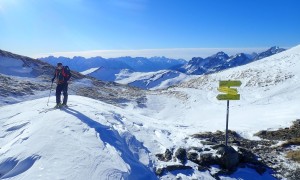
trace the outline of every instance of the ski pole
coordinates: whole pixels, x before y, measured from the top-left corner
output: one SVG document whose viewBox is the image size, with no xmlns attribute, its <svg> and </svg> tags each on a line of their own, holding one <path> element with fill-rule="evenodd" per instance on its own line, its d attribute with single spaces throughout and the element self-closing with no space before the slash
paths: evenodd
<svg viewBox="0 0 300 180">
<path fill-rule="evenodd" d="M 47 106 L 48 106 L 49 101 L 52 90 L 53 83 L 52 81 L 50 91 L 48 99 Z"/>
</svg>

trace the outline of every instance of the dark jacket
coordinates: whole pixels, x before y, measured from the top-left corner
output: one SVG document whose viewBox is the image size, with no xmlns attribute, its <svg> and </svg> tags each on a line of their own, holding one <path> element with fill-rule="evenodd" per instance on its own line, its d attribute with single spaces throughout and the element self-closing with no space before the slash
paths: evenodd
<svg viewBox="0 0 300 180">
<path fill-rule="evenodd" d="M 67 82 L 71 77 L 71 73 L 66 72 L 65 67 L 64 67 L 61 69 L 56 68 L 54 75 L 53 79 L 52 77 L 52 83 L 56 78 L 56 83 L 59 84 L 67 83 Z"/>
</svg>

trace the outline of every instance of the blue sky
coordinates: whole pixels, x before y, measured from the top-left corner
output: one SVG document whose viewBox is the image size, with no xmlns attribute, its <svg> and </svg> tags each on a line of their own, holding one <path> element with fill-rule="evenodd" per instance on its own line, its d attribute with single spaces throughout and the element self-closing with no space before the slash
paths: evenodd
<svg viewBox="0 0 300 180">
<path fill-rule="evenodd" d="M 259 51 L 274 45 L 282 47 L 290 47 L 300 44 L 300 1 L 296 0 L 176 0 L 0 0 L 0 49 L 28 56 L 35 57 L 53 54 L 58 55 L 82 55 L 89 56 L 93 51 L 93 55 L 112 56 L 130 55 L 137 56 L 170 56 L 186 58 L 197 55 L 204 56 L 219 50 L 226 50 L 230 53 L 243 50 L 248 51 Z"/>
</svg>

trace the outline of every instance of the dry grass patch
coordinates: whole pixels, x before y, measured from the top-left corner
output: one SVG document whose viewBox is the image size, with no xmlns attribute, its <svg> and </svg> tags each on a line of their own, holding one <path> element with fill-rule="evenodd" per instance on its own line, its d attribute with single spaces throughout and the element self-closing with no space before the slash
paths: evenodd
<svg viewBox="0 0 300 180">
<path fill-rule="evenodd" d="M 293 145 L 300 145 L 300 138 L 293 138 L 291 139 L 286 142 L 282 144 L 282 147 L 287 147 Z"/>
<path fill-rule="evenodd" d="M 300 162 L 300 150 L 296 150 L 298 151 L 289 151 L 286 156 L 288 158 L 293 160 L 297 162 Z"/>
</svg>

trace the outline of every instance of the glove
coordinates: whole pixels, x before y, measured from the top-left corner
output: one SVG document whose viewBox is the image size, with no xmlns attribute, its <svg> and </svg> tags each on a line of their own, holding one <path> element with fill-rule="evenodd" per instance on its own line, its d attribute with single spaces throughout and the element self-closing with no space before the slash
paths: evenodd
<svg viewBox="0 0 300 180">
<path fill-rule="evenodd" d="M 55 78 L 52 78 L 52 83 L 53 83 Z"/>
</svg>

